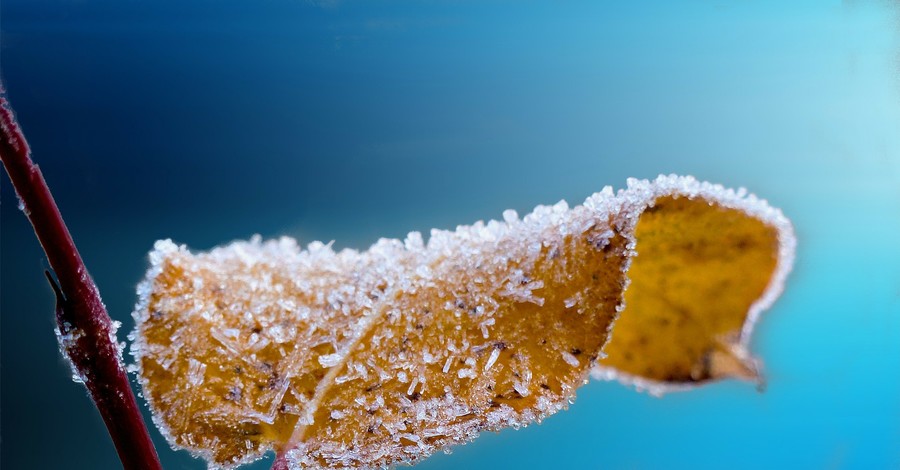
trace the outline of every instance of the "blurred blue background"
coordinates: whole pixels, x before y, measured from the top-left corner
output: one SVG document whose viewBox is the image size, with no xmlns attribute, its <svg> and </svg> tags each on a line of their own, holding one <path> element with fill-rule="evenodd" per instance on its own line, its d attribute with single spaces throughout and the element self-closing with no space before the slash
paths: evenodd
<svg viewBox="0 0 900 470">
<path fill-rule="evenodd" d="M 624 186 L 625 179 L 673 172 L 734 186 L 745 186 L 784 210 L 795 223 L 800 243 L 797 263 L 784 294 L 758 327 L 752 350 L 765 360 L 768 386 L 763 394 L 746 383 L 726 382 L 658 399 L 610 382 L 583 386 L 572 408 L 528 429 L 491 434 L 427 461 L 419 468 L 900 468 L 900 41 L 900 8 L 888 1 L 737 1 L 619 2 L 192 0 L 3 0 L 0 10 L 0 64 L 10 100 L 111 314 L 130 332 L 135 290 L 154 239 L 170 237 L 199 250 L 255 234 L 336 241 L 336 247 L 365 248 L 381 236 L 402 237 L 409 231 L 452 227 L 563 199 L 576 204 L 605 185 Z M 100 418 L 58 354 L 53 333 L 53 297 L 42 273 L 46 263 L 4 175 L 2 182 L 0 393 L 0 464 L 4 468 L 116 468 L 119 464 Z M 166 469 L 201 469 L 204 464 L 168 447 L 153 428 Z"/>
</svg>

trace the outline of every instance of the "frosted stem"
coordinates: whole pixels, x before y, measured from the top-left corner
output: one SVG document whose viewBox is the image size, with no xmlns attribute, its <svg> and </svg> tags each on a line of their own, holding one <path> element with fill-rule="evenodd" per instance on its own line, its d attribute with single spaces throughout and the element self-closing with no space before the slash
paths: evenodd
<svg viewBox="0 0 900 470">
<path fill-rule="evenodd" d="M 125 469 L 162 469 L 159 460 L 129 384 L 115 336 L 116 328 L 107 313 L 98 291 L 84 264 L 39 168 L 31 161 L 29 148 L 5 96 L 0 96 L 0 158 L 21 201 L 21 206 L 32 225 L 58 281 L 53 287 L 57 295 L 57 323 L 63 351 L 71 361 L 76 372 L 82 378 L 113 439 L 120 459 Z"/>
<path fill-rule="evenodd" d="M 286 452 L 279 452 L 277 455 L 275 460 L 272 465 L 271 470 L 289 470 L 290 466 L 287 461 Z"/>
</svg>

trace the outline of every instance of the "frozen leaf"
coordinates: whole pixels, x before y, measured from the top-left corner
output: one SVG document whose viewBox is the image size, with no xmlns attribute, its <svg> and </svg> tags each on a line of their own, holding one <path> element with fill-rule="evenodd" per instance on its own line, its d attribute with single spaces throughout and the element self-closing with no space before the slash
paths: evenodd
<svg viewBox="0 0 900 470">
<path fill-rule="evenodd" d="M 609 355 L 600 361 L 601 367 L 615 369 L 624 380 L 648 385 L 652 390 L 659 389 L 651 383 L 689 384 L 725 377 L 757 378 L 757 366 L 745 349 L 753 321 L 747 322 L 748 311 L 753 318 L 763 305 L 755 305 L 757 300 L 768 301 L 763 295 L 769 285 L 778 261 L 779 233 L 777 227 L 748 216 L 741 210 L 709 204 L 705 199 L 677 198 L 669 196 L 657 200 L 653 206 L 642 213 L 635 231 L 637 253 L 628 272 L 630 286 L 625 295 L 627 308 L 616 322 L 612 337 L 604 351 Z"/>
<path fill-rule="evenodd" d="M 473 439 L 480 431 L 524 426 L 567 406 L 588 375 L 613 377 L 657 390 L 729 376 L 753 377 L 758 369 L 745 350 L 754 319 L 777 296 L 792 261 L 794 240 L 790 225 L 780 212 L 754 197 L 673 175 L 651 182 L 634 180 L 616 195 L 608 187 L 571 210 L 565 203 L 539 207 L 522 219 L 508 210 L 502 222 L 478 223 L 449 232 L 433 230 L 427 244 L 414 232 L 404 241 L 382 240 L 364 252 L 334 250 L 318 242 L 302 251 L 292 239 L 241 242 L 196 255 L 168 241 L 158 242 L 151 256 L 151 269 L 141 287 L 133 352 L 155 420 L 173 445 L 188 449 L 223 467 L 253 460 L 271 448 L 283 453 L 294 467 L 375 467 L 418 460 L 450 445 Z"/>
</svg>

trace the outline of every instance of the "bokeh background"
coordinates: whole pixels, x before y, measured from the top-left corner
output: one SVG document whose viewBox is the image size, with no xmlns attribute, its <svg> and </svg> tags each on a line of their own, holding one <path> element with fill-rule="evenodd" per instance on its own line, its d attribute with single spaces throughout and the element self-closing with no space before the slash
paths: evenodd
<svg viewBox="0 0 900 470">
<path fill-rule="evenodd" d="M 620 2 L 193 0 L 3 0 L 0 10 L 0 66 L 10 99 L 67 222 L 114 318 L 129 332 L 136 285 L 147 265 L 146 254 L 156 239 L 170 237 L 197 250 L 259 234 L 335 242 L 335 247 L 365 248 L 380 237 L 402 237 L 409 231 L 448 228 L 563 199 L 576 204 L 608 184 L 622 188 L 626 179 L 674 172 L 752 190 L 783 210 L 796 224 L 800 251 L 785 293 L 759 325 L 752 349 L 765 360 L 768 385 L 763 394 L 747 383 L 726 382 L 658 399 L 613 383 L 594 382 L 582 388 L 572 408 L 528 429 L 491 434 L 422 463 L 421 469 L 480 468 L 900 468 L 900 9 L 891 2 L 689 0 Z M 118 461 L 99 416 L 60 358 L 53 334 L 53 296 L 42 274 L 46 262 L 4 174 L 2 181 L 0 328 L 0 464 L 4 468 L 117 468 Z M 152 429 L 166 469 L 201 469 L 205 464 L 169 447 Z"/>
</svg>

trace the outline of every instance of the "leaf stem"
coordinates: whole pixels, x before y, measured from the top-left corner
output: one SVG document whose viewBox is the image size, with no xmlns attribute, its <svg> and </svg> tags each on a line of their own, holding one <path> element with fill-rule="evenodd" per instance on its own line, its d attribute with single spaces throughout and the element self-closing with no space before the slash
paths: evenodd
<svg viewBox="0 0 900 470">
<path fill-rule="evenodd" d="M 160 470 L 161 465 L 138 407 L 122 362 L 113 324 L 100 297 L 99 292 L 85 266 L 38 166 L 31 160 L 29 148 L 0 85 L 0 158 L 21 201 L 21 206 L 32 225 L 58 281 L 54 289 L 57 294 L 57 321 L 62 349 L 82 378 L 113 439 L 119 457 L 126 470 L 137 469 Z"/>
<path fill-rule="evenodd" d="M 287 462 L 287 448 L 283 451 L 279 451 L 276 456 L 276 458 L 270 470 L 289 470 L 289 466 Z"/>
</svg>

